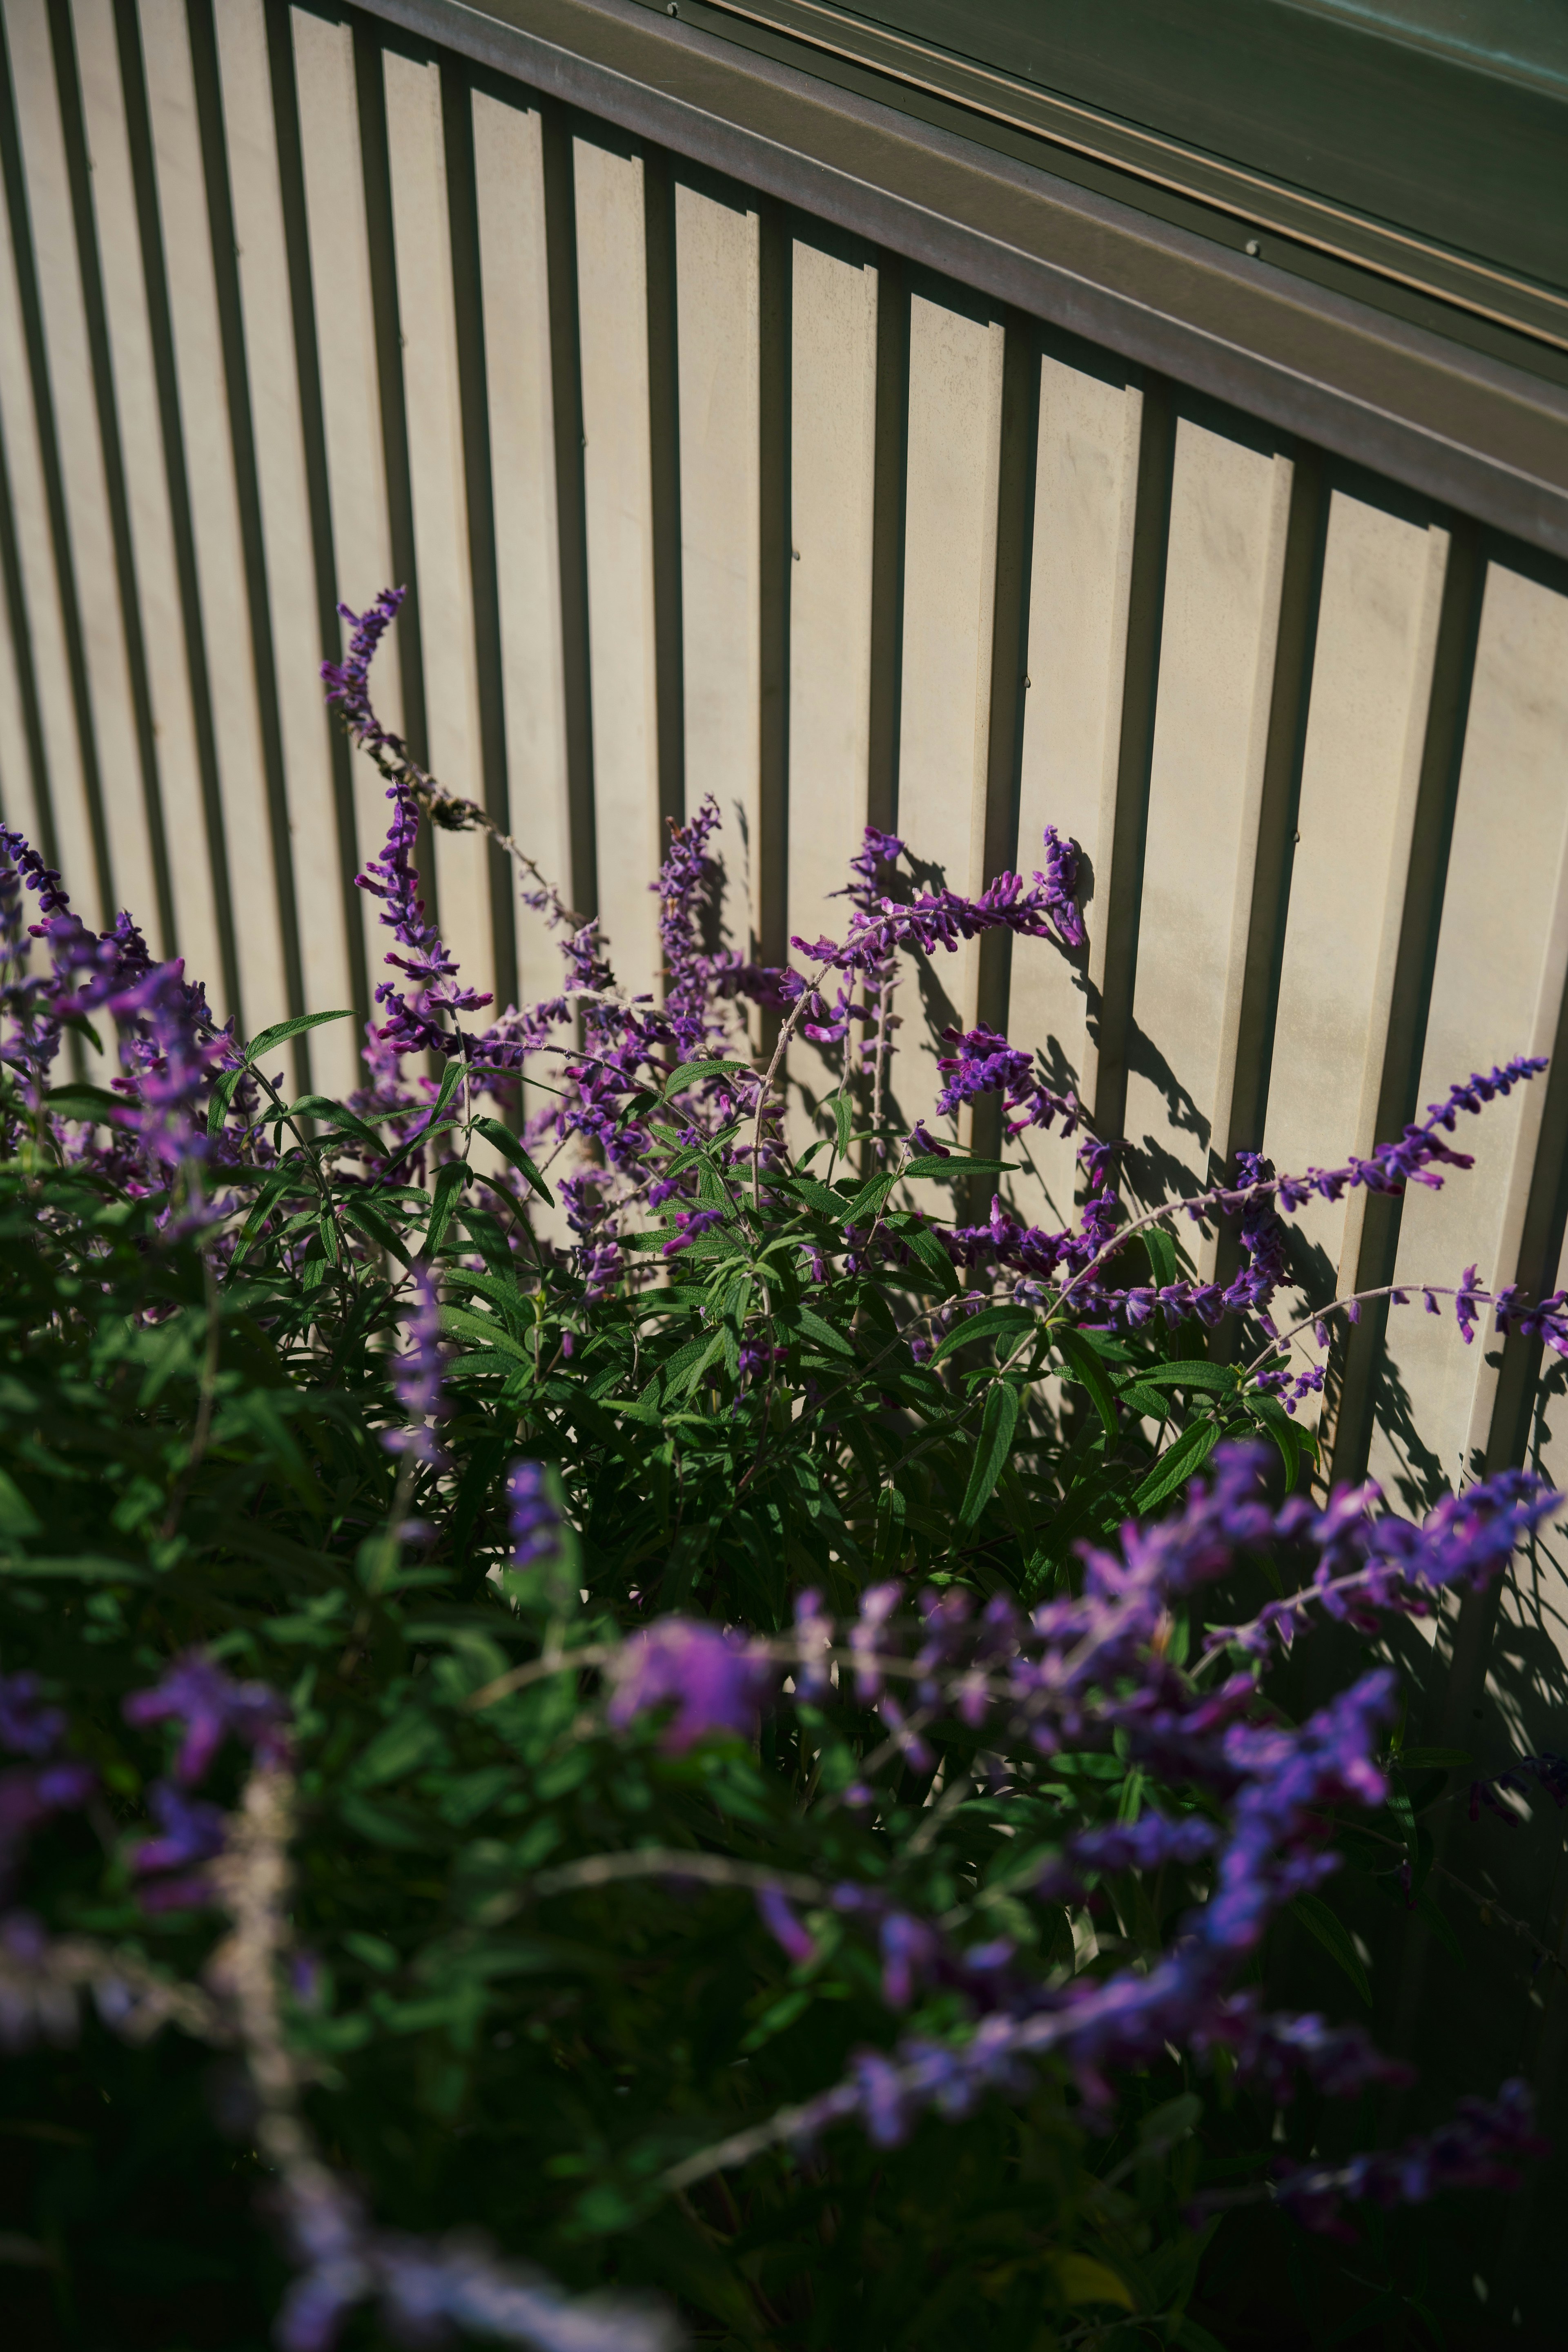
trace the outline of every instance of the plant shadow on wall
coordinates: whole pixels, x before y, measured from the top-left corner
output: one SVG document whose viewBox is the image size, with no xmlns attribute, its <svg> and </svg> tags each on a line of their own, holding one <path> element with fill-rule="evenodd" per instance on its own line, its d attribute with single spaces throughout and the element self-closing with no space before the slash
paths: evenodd
<svg viewBox="0 0 1568 2352">
<path fill-rule="evenodd" d="M 711 805 L 674 834 L 659 882 L 663 996 L 629 997 L 603 940 L 502 840 L 563 954 L 559 994 L 494 1017 L 426 917 L 412 857 L 418 828 L 489 823 L 420 772 L 374 717 L 368 673 L 398 594 L 363 614 L 329 693 L 388 784 L 389 837 L 362 877 L 392 936 L 357 1092 L 292 1096 L 279 1063 L 320 1012 L 240 1042 L 125 917 L 97 936 L 20 835 L 5 835 L 0 1300 L 0 2246 L 16 2340 L 135 2352 L 500 2339 L 552 2352 L 659 2352 L 680 2342 L 817 2352 L 1221 2346 L 1493 2340 L 1469 2280 L 1495 2278 L 1508 2199 L 1541 2158 L 1528 2092 L 1506 2064 L 1415 2086 L 1365 2026 L 1390 1936 L 1447 1936 L 1470 1839 L 1564 1778 L 1544 1748 L 1473 1757 L 1418 1745 L 1406 1688 L 1431 1615 L 1492 1590 L 1561 1507 L 1544 1479 L 1505 1469 L 1405 1519 L 1369 1489 L 1317 1499 L 1299 1416 L 1343 1301 L 1314 1308 L 1316 1360 L 1292 1353 L 1289 1217 L 1309 1200 L 1460 1175 L 1459 1125 L 1541 1066 L 1478 1074 L 1363 1161 L 1284 1177 L 1251 1154 L 1190 1207 L 1229 1236 L 1224 1284 L 1182 1270 L 1170 1206 L 1133 1215 L 1059 1068 L 983 1029 L 945 1035 L 931 1124 L 894 1115 L 898 985 L 985 934 L 1082 950 L 1075 853 L 1047 833 L 1042 869 L 969 898 L 918 882 L 896 837 L 870 831 L 852 865 L 844 930 L 769 970 L 724 947 Z M 1566 1302 L 1479 1289 L 1473 1270 L 1443 1289 L 1465 1341 L 1485 1322 L 1568 1355 Z M 1082 1199 L 1057 1226 L 996 1193 L 1043 1132 L 1077 1146 Z M 787 1146 L 783 1074 L 795 1035 L 839 1060 L 812 1140 Z M 955 1145 L 966 1105 L 1004 1139 L 990 1155 Z"/>
</svg>

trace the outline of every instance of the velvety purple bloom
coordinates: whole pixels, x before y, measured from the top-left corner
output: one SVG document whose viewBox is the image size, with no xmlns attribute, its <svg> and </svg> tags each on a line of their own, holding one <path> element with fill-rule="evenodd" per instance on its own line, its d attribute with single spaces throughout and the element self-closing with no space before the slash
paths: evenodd
<svg viewBox="0 0 1568 2352">
<path fill-rule="evenodd" d="M 264 1762 L 279 1766 L 289 1755 L 287 1701 L 263 1683 L 237 1683 L 200 1653 L 191 1652 L 177 1659 L 156 1686 L 128 1696 L 121 1708 L 127 1721 L 137 1728 L 169 1720 L 184 1726 L 184 1734 L 174 1768 L 175 1780 L 186 1789 L 200 1783 L 225 1738 L 232 1735 Z"/>
<path fill-rule="evenodd" d="M 525 1459 L 515 1464 L 509 1475 L 508 1487 L 512 1565 L 521 1570 L 558 1555 L 560 1518 L 546 1492 L 544 1465 Z"/>
<path fill-rule="evenodd" d="M 223 1852 L 228 1819 L 220 1806 L 191 1796 L 168 1781 L 152 1782 L 147 1792 L 149 1808 L 158 1826 L 158 1833 L 132 1848 L 128 1864 L 133 1875 L 153 1881 L 137 1890 L 141 1906 L 149 1913 L 203 1906 L 215 1899 L 210 1883 L 199 1867 Z"/>
<path fill-rule="evenodd" d="M 756 1906 L 763 1923 L 792 1962 L 798 1966 L 807 1965 L 816 1958 L 817 1944 L 795 1916 L 788 1901 L 778 1889 L 763 1888 L 757 1892 Z"/>
<path fill-rule="evenodd" d="M 1340 2217 L 1346 2203 L 1364 2200 L 1386 2207 L 1424 2202 L 1447 2189 L 1519 2187 L 1522 2161 L 1549 2152 L 1534 2128 L 1532 2097 L 1523 2081 L 1505 2082 L 1495 2100 L 1460 2099 L 1456 2116 L 1435 2132 L 1407 2140 L 1400 2149 L 1358 2155 L 1343 2163 L 1283 2167 L 1275 2175 L 1275 2194 L 1280 2202 L 1309 2228 L 1347 2234 Z"/>
<path fill-rule="evenodd" d="M 411 1455 L 424 1466 L 439 1466 L 446 1459 L 429 1423 L 442 1411 L 442 1349 L 439 1295 L 428 1269 L 416 1260 L 410 1268 L 415 1297 L 407 1319 L 407 1349 L 389 1360 L 389 1381 L 408 1420 L 405 1428 L 384 1431 L 382 1443 L 390 1453 Z"/>
<path fill-rule="evenodd" d="M 952 1049 L 937 1063 L 948 1077 L 935 1106 L 940 1116 L 954 1117 L 962 1104 L 994 1091 L 1004 1094 L 1006 1131 L 1013 1136 L 1032 1126 L 1047 1130 L 1059 1119 L 1064 1139 L 1072 1136 L 1084 1117 L 1081 1104 L 1050 1087 L 1037 1076 L 1032 1055 L 1010 1046 L 1005 1038 L 981 1026 L 966 1034 L 951 1027 L 943 1033 L 943 1041 Z"/>
<path fill-rule="evenodd" d="M 663 1244 L 662 1253 L 667 1258 L 685 1249 L 705 1234 L 725 1223 L 725 1212 L 717 1206 L 676 1213 L 674 1235 Z"/>
<path fill-rule="evenodd" d="M 58 1747 L 67 1729 L 67 1717 L 63 1710 L 42 1701 L 37 1676 L 25 1671 L 0 1677 L 0 1744 L 11 1752 L 38 1759 L 51 1754 Z"/>
<path fill-rule="evenodd" d="M 624 1726 L 641 1713 L 673 1702 L 675 1710 L 661 1743 L 668 1753 L 681 1753 L 707 1733 L 726 1731 L 749 1736 L 754 1728 L 759 1705 L 770 1677 L 742 1637 L 698 1621 L 668 1618 L 630 1637 L 612 1670 L 616 1685 L 607 1712 L 611 1726 Z"/>
</svg>

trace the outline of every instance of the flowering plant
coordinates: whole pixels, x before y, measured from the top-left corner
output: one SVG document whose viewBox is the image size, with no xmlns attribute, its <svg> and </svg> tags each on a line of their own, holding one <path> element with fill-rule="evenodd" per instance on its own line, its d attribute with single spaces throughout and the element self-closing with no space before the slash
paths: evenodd
<svg viewBox="0 0 1568 2352">
<path fill-rule="evenodd" d="M 394 934 L 358 1092 L 340 1103 L 267 1072 L 324 1013 L 239 1041 L 127 918 L 97 937 L 26 842 L 5 836 L 0 1322 L 0 2121 L 37 2151 L 23 2233 L 41 2341 L 343 2344 L 466 2334 L 563 2352 L 647 2352 L 676 2342 L 944 2347 L 984 2322 L 988 2343 L 1209 2345 L 1248 2322 L 1260 2263 L 1448 2189 L 1508 2186 L 1536 2143 L 1517 2084 L 1385 2151 L 1360 2145 L 1403 2073 L 1360 2029 L 1277 1996 L 1277 1958 L 1292 1923 L 1353 1985 L 1363 1964 L 1332 1900 L 1350 1857 L 1393 1908 L 1436 1907 L 1427 1814 L 1461 1760 L 1403 1746 L 1396 1675 L 1381 1661 L 1301 1704 L 1297 1654 L 1325 1620 L 1368 1635 L 1495 1580 L 1562 1498 L 1508 1470 L 1403 1521 L 1369 1488 L 1315 1493 L 1294 1337 L 1347 1301 L 1285 1318 L 1287 1216 L 1310 1196 L 1443 1181 L 1458 1120 L 1541 1066 L 1478 1075 L 1370 1159 L 1283 1178 L 1256 1156 L 1187 1208 L 1235 1228 L 1226 1284 L 1183 1265 L 1165 1209 L 1129 1214 L 1108 1139 L 1086 1135 L 1080 1212 L 1060 1231 L 1030 1223 L 997 1181 L 1023 1171 L 960 1141 L 969 1106 L 997 1097 L 1005 1137 L 1088 1123 L 1029 1055 L 984 1028 L 948 1035 L 937 1134 L 898 1113 L 894 999 L 906 961 L 997 929 L 1074 950 L 1084 937 L 1070 843 L 975 898 L 912 888 L 896 836 L 871 831 L 853 866 L 847 929 L 770 970 L 725 945 L 712 806 L 676 833 L 660 880 L 663 994 L 628 996 L 602 939 L 505 843 L 564 952 L 560 995 L 489 1021 L 418 896 L 418 826 L 486 822 L 425 776 L 374 713 L 369 668 L 397 595 L 363 615 L 328 690 L 388 783 L 389 839 L 361 878 Z M 1451 1291 L 1466 1340 L 1483 1310 L 1568 1353 L 1563 1302 L 1482 1291 L 1472 1267 Z M 783 1087 L 797 1033 L 837 1064 L 807 1140 Z M 1531 1783 L 1560 1793 L 1559 1759 L 1524 1759 L 1471 1802 Z M 58 1065 L 112 1039 L 119 1071 L 103 1088 Z"/>
</svg>

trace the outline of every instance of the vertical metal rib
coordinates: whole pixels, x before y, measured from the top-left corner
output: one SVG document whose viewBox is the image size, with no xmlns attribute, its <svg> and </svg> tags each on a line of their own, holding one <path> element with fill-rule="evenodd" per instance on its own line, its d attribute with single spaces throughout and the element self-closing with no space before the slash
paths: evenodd
<svg viewBox="0 0 1568 2352">
<path fill-rule="evenodd" d="M 403 737 L 416 762 L 429 767 L 429 745 L 419 590 L 414 519 L 382 47 L 370 26 L 356 17 L 353 34 L 385 483 L 393 566 L 396 580 L 406 591 L 398 621 L 398 648 L 403 697 Z M 435 857 L 428 823 L 421 820 L 416 850 L 422 891 L 431 922 L 439 922 Z"/>
<path fill-rule="evenodd" d="M 337 611 L 337 572 L 318 345 L 289 0 L 264 0 L 274 128 L 277 145 L 321 658 L 335 661 L 341 656 L 341 634 Z M 330 726 L 333 808 L 344 926 L 354 1007 L 361 1024 L 369 1019 L 371 1000 L 361 902 L 353 879 L 360 864 L 349 742 L 341 727 Z"/>
<path fill-rule="evenodd" d="M 1121 1136 L 1124 1124 L 1145 838 L 1162 637 L 1175 419 L 1171 387 L 1164 378 L 1148 374 L 1142 383 L 1137 485 L 1118 756 L 1115 816 L 1105 885 L 1095 891 L 1106 943 L 1099 1002 L 1089 1016 L 1097 1057 L 1092 1109 L 1096 1129 L 1107 1139 Z"/>
<path fill-rule="evenodd" d="M 273 633 L 232 196 L 212 0 L 187 0 L 186 9 L 213 262 L 248 612 L 251 661 L 255 681 L 288 1013 L 292 1018 L 306 1010 Z M 311 1086 L 309 1034 L 292 1041 L 296 1078 L 302 1090 Z"/>
<path fill-rule="evenodd" d="M 205 625 L 202 611 L 174 343 L 173 322 L 156 182 L 147 83 L 135 0 L 115 0 L 116 32 L 158 402 L 183 627 L 225 994 L 228 1009 L 243 1034 L 245 1026 Z"/>
<path fill-rule="evenodd" d="M 759 720 L 758 958 L 765 963 L 782 965 L 787 953 L 789 814 L 789 654 L 792 572 L 791 499 L 793 242 L 788 216 L 782 205 L 765 197 L 758 205 L 759 317 L 758 362 L 760 634 Z"/>
<path fill-rule="evenodd" d="M 1227 1111 L 1213 1139 L 1208 1181 L 1218 1183 L 1233 1172 L 1237 1150 L 1260 1149 L 1267 1113 L 1281 965 L 1289 895 L 1328 512 L 1322 454 L 1309 445 L 1294 451 L 1290 498 L 1234 1071 Z M 1214 1280 L 1228 1284 L 1239 1262 L 1239 1232 L 1234 1222 L 1219 1226 Z M 1210 1354 L 1227 1361 L 1240 1338 L 1236 1318 L 1229 1318 L 1210 1336 Z"/>
<path fill-rule="evenodd" d="M 685 817 L 683 646 L 679 446 L 679 345 L 674 179 L 670 156 L 662 150 L 647 146 L 643 152 L 646 292 L 647 299 L 657 754 L 661 828 Z"/>
<path fill-rule="evenodd" d="M 501 638 L 472 110 L 472 87 L 468 78 L 450 58 L 441 63 L 442 112 L 463 445 L 463 457 L 478 688 L 484 803 L 489 815 L 509 834 L 511 830 L 501 656 Z M 487 861 L 498 1008 L 511 1001 L 517 990 L 516 889 L 510 859 L 492 845 Z"/>
<path fill-rule="evenodd" d="M 1006 314 L 1001 415 L 982 881 L 986 884 L 1019 862 L 1019 809 L 1038 421 L 1039 348 L 1036 322 L 1012 310 Z M 1008 1014 L 1013 936 L 1005 930 L 984 934 L 978 944 L 976 1021 L 1005 1034 Z M 974 1103 L 971 1133 L 973 1151 L 994 1157 L 1001 1139 L 1001 1097 L 991 1093 Z M 975 1192 L 986 1198 L 995 1188 L 988 1179 L 976 1179 Z"/>
<path fill-rule="evenodd" d="M 139 589 L 131 530 L 124 455 L 121 441 L 73 21 L 68 0 L 50 0 L 48 17 L 75 232 L 135 729 L 143 806 L 157 898 L 156 915 L 161 954 L 167 959 L 178 953 L 174 900 Z"/>
<path fill-rule="evenodd" d="M 1375 1136 L 1396 1136 L 1415 1112 L 1447 878 L 1485 577 L 1477 526 L 1455 517 L 1445 573 L 1391 1003 L 1377 1106 Z M 1349 1335 L 1332 1422 L 1332 1470 L 1336 1481 L 1363 1476 L 1373 1426 L 1376 1378 L 1384 1352 L 1389 1302 L 1372 1301 Z M 1402 1195 L 1368 1195 L 1352 1289 L 1363 1290 L 1392 1282 L 1397 1255 Z"/>
<path fill-rule="evenodd" d="M 103 805 L 102 784 L 53 401 L 13 78 L 4 21 L 0 17 L 0 168 L 3 172 L 17 285 L 73 704 L 101 905 L 107 911 L 114 907 L 114 891 Z M 48 851 L 51 864 L 58 861 L 58 845 Z"/>
<path fill-rule="evenodd" d="M 890 829 L 897 822 L 902 670 L 903 594 L 909 374 L 909 296 L 902 257 L 882 249 L 877 255 L 878 279 L 870 643 L 870 670 L 867 820 L 871 825 Z"/>
<path fill-rule="evenodd" d="M 548 101 L 541 107 L 562 635 L 572 903 L 586 918 L 598 910 L 597 856 L 591 702 L 583 415 L 579 343 L 574 180 L 571 121 L 562 109 Z"/>
</svg>

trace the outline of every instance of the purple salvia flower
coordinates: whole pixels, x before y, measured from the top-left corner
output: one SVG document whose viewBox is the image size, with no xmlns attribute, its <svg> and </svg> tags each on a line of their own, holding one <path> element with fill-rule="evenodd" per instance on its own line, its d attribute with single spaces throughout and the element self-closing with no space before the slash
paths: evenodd
<svg viewBox="0 0 1568 2352">
<path fill-rule="evenodd" d="M 383 1444 L 389 1452 L 411 1456 L 426 1467 L 440 1466 L 446 1458 L 429 1424 L 442 1409 L 442 1360 L 439 1294 L 427 1268 L 416 1260 L 410 1267 L 415 1297 L 407 1322 L 408 1344 L 406 1351 L 391 1359 L 388 1367 L 390 1381 L 407 1419 L 405 1428 L 383 1432 Z"/>
<path fill-rule="evenodd" d="M 0 1677 L 0 1745 L 13 1753 L 40 1759 L 54 1753 L 65 1735 L 68 1720 L 63 1709 L 43 1703 L 37 1676 L 26 1671 Z"/>
<path fill-rule="evenodd" d="M 616 1686 L 606 1713 L 613 1727 L 626 1725 L 638 1714 L 674 1702 L 675 1711 L 661 1742 L 668 1753 L 681 1753 L 710 1732 L 752 1733 L 766 1683 L 765 1670 L 741 1636 L 700 1622 L 668 1617 L 630 1638 L 612 1668 Z"/>
<path fill-rule="evenodd" d="M 191 1652 L 175 1660 L 156 1686 L 128 1696 L 121 1707 L 127 1722 L 139 1728 L 167 1720 L 184 1725 L 184 1736 L 174 1767 L 174 1778 L 185 1789 L 200 1783 L 225 1738 L 233 1735 L 262 1762 L 279 1767 L 289 1757 L 287 1701 L 261 1682 L 237 1683 L 201 1653 Z"/>
</svg>

